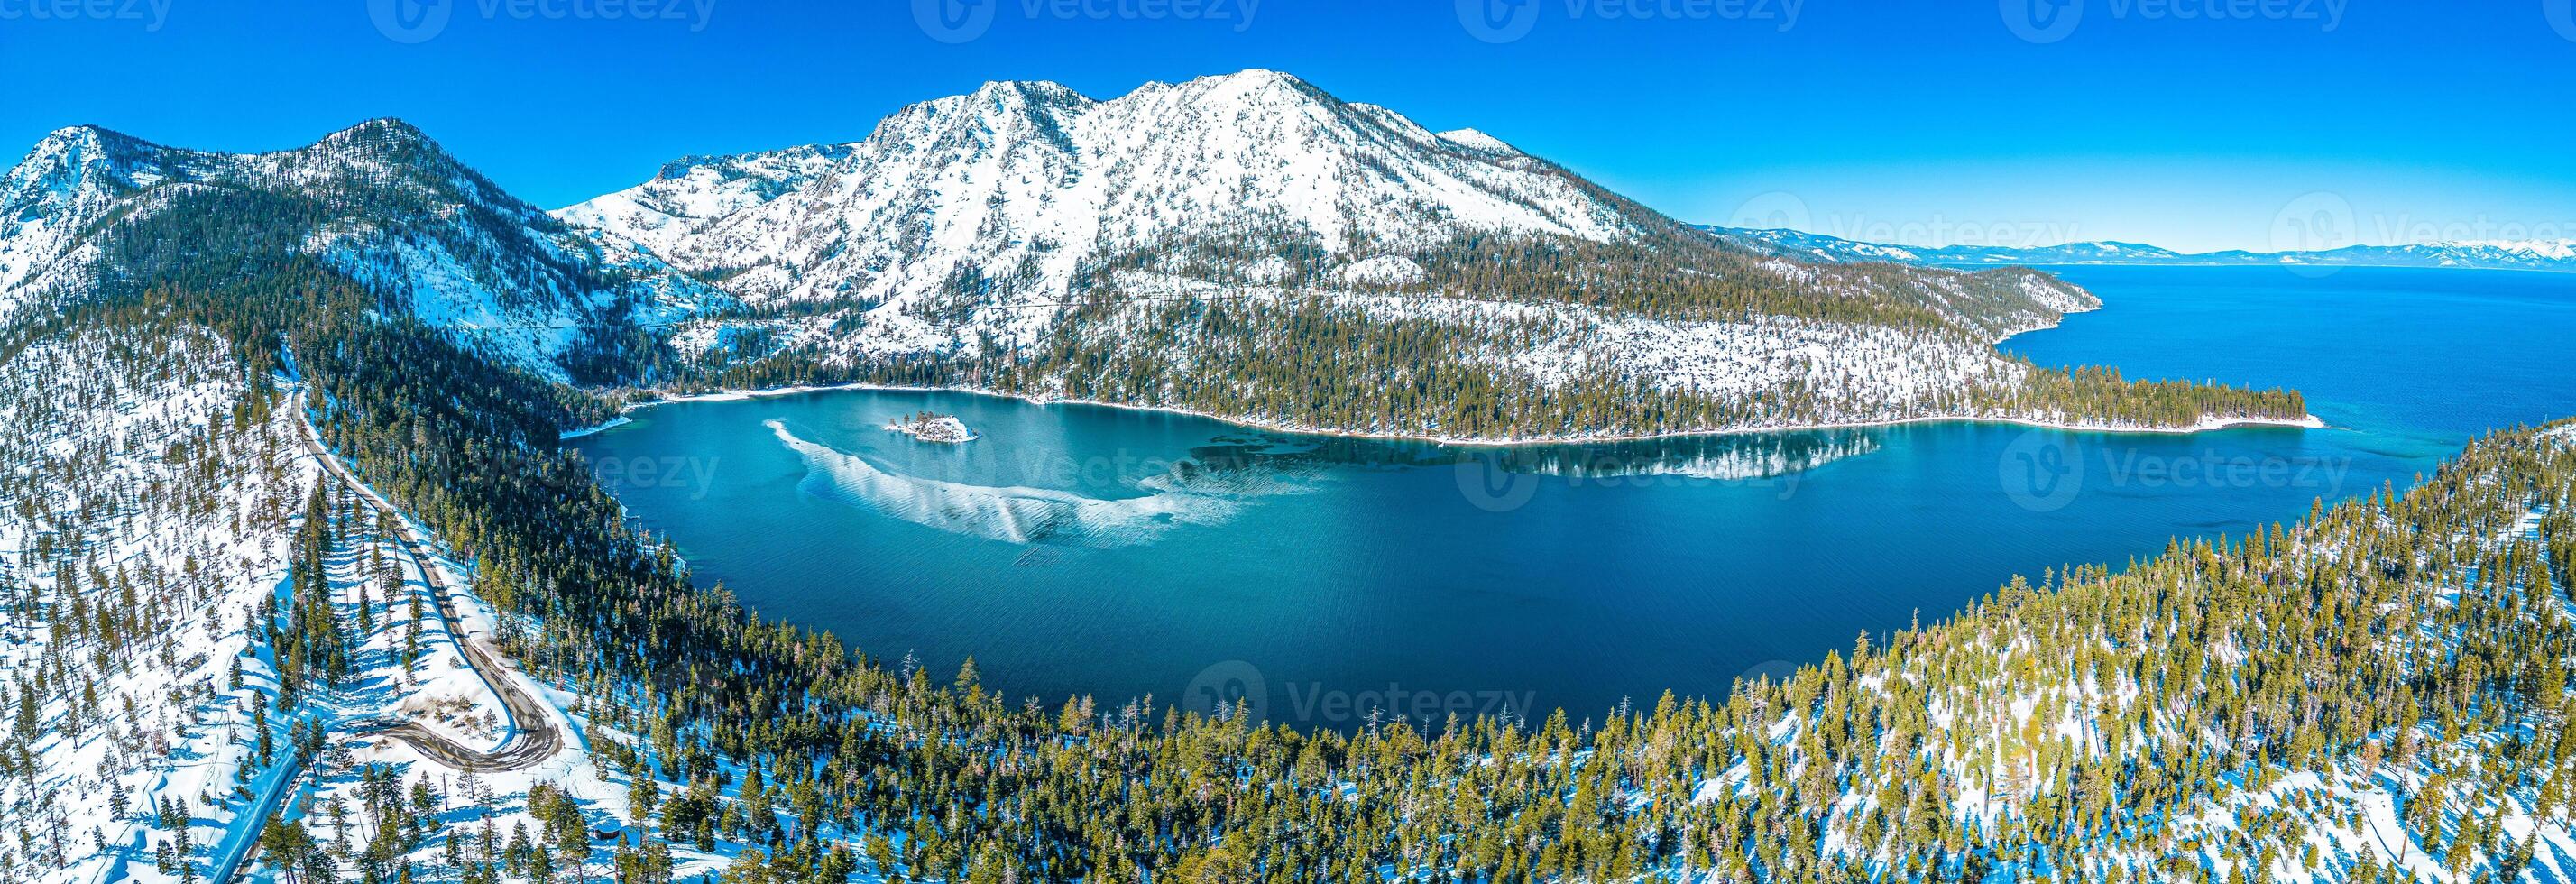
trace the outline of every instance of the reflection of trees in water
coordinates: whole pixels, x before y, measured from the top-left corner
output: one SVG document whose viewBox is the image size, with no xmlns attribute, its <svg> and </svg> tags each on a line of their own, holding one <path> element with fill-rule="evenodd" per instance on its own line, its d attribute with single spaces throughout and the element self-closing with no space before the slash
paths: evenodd
<svg viewBox="0 0 2576 884">
<path fill-rule="evenodd" d="M 1395 469 L 1451 466 L 1470 459 L 1482 460 L 1508 472 L 1566 477 L 1670 476 L 1726 480 L 1771 477 L 1813 468 L 1841 459 L 1873 453 L 1883 447 L 1882 430 L 1860 429 L 1683 437 L 1586 444 L 1498 447 L 1461 447 L 1418 442 L 1332 437 L 1229 436 L 1192 449 L 1173 471 L 1187 478 L 1218 474 L 1313 475 L 1332 468 Z"/>
<path fill-rule="evenodd" d="M 1877 431 L 1849 430 L 1672 438 L 1591 445 L 1509 449 L 1497 452 L 1495 464 L 1512 472 L 1571 477 L 1665 476 L 1726 480 L 1772 477 L 1814 468 L 1834 461 L 1879 451 L 1883 444 Z"/>
</svg>

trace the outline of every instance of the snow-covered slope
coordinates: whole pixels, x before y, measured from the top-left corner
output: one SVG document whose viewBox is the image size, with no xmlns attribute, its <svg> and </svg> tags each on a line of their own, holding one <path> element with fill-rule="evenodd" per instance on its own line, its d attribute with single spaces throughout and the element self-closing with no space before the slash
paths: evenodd
<svg viewBox="0 0 2576 884">
<path fill-rule="evenodd" d="M 193 152 L 170 151 L 106 130 L 86 126 L 60 129 L 38 143 L 23 160 L 0 177 L 0 320 L 5 320 L 38 289 L 81 273 L 79 265 L 96 251 L 87 249 L 89 226 L 109 215 L 136 193 L 201 169 L 206 158 Z"/>
<path fill-rule="evenodd" d="M 316 259 L 378 290 L 421 321 L 474 335 L 497 355 L 551 374 L 588 326 L 667 321 L 730 299 L 621 239 L 571 228 L 504 192 L 448 155 L 419 131 L 397 120 L 377 120 L 335 133 L 303 149 L 256 154 L 219 154 L 160 146 L 96 127 L 72 127 L 50 134 L 0 180 L 0 321 L 47 297 L 85 297 L 197 257 L 189 248 L 228 250 L 245 261 L 270 248 Z"/>
<path fill-rule="evenodd" d="M 1555 167 L 1472 130 L 1438 135 L 1385 108 L 1341 101 L 1292 76 L 1258 70 L 1176 84 L 1150 84 L 1115 100 L 1097 101 L 1053 83 L 1007 82 L 904 108 L 857 144 L 673 163 L 649 182 L 557 212 L 559 217 L 647 244 L 682 268 L 737 272 L 726 285 L 755 300 L 862 299 L 881 302 L 923 297 L 970 276 L 1026 300 L 1060 299 L 1090 266 L 1134 252 L 1212 236 L 1239 237 L 1266 251 L 1315 250 L 1342 265 L 1445 241 L 1464 234 L 1546 234 L 1602 241 L 1634 234 L 1642 222 L 1604 195 Z"/>
<path fill-rule="evenodd" d="M 696 156 L 681 158 L 665 165 L 652 181 L 560 211 L 557 216 L 596 229 L 612 232 L 658 252 L 676 252 L 698 231 L 740 211 L 760 206 L 794 191 L 826 173 L 854 151 L 852 145 L 809 145 L 782 150 L 718 157 Z"/>
<path fill-rule="evenodd" d="M 0 588 L 47 605 L 12 604 L 0 616 L 0 661 L 15 677 L 7 739 L 17 767 L 0 805 L 0 821 L 46 837 L 0 848 L 0 877 L 22 881 L 83 881 L 152 876 L 154 847 L 193 843 L 202 856 L 223 841 L 245 804 L 236 785 L 265 785 L 262 752 L 273 757 L 289 723 L 260 700 L 276 684 L 268 661 L 246 652 L 260 642 L 251 613 L 280 583 L 292 547 L 281 517 L 310 474 L 270 441 L 284 421 L 249 410 L 229 351 L 206 334 L 185 332 L 167 337 L 95 332 L 59 335 L 0 360 L 0 452 L 9 466 L 0 493 Z M 174 807 L 184 822 L 155 827 L 153 810 Z"/>
</svg>

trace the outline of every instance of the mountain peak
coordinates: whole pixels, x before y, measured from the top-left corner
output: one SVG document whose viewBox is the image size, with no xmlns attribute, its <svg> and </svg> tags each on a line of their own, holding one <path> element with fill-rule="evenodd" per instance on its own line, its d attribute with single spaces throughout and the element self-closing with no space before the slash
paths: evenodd
<svg viewBox="0 0 2576 884">
<path fill-rule="evenodd" d="M 1311 88 L 1311 84 L 1292 74 L 1264 68 L 1249 68 L 1234 73 L 1210 75 L 1197 78 L 1190 82 L 1253 88 L 1272 86 L 1282 86 L 1296 88 Z"/>
<path fill-rule="evenodd" d="M 92 157 L 129 158 L 158 147 L 152 143 L 118 131 L 99 126 L 85 124 L 60 128 L 48 134 L 28 155 L 29 161 L 49 156 L 61 157 L 76 162 L 81 158 Z"/>
<path fill-rule="evenodd" d="M 1474 128 L 1462 128 L 1438 133 L 1438 137 L 1455 144 L 1483 152 L 1516 156 L 1526 155 L 1504 141 Z"/>
<path fill-rule="evenodd" d="M 1212 75 L 1196 78 L 1176 87 L 1185 92 L 1214 96 L 1240 96 L 1251 98 L 1279 95 L 1301 97 L 1312 100 L 1339 101 L 1321 89 L 1296 76 L 1267 69 L 1253 68 L 1229 74 Z"/>
<path fill-rule="evenodd" d="M 82 124 L 55 129 L 42 142 L 78 145 L 93 145 L 111 141 L 134 141 L 138 140 L 122 133 L 96 125 Z"/>
<path fill-rule="evenodd" d="M 1090 100 L 1069 87 L 1057 82 L 1041 80 L 998 80 L 985 82 L 970 96 L 977 99 L 992 100 L 1013 100 L 1056 101 L 1068 99 L 1079 99 L 1086 101 Z"/>
<path fill-rule="evenodd" d="M 394 145 L 435 148 L 437 143 L 424 131 L 401 119 L 392 117 L 382 117 L 368 120 L 330 134 L 316 142 L 315 147 L 368 145 L 383 146 Z"/>
</svg>

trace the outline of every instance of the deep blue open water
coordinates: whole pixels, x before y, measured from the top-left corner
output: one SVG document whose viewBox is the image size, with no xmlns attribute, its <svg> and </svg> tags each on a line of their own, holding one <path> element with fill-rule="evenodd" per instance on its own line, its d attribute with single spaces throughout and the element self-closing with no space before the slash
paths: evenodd
<svg viewBox="0 0 2576 884">
<path fill-rule="evenodd" d="M 1107 707 L 1141 694 L 1203 710 L 1221 698 L 1248 699 L 1263 716 L 1310 726 L 1354 727 L 1372 707 L 1413 718 L 1564 707 L 1592 718 L 1628 697 L 1649 705 L 1663 690 L 1718 697 L 1739 674 L 1783 672 L 1870 633 L 1941 619 L 2019 573 L 2155 555 L 2171 537 L 2234 534 L 2306 514 L 2312 501 L 2405 484 L 2486 429 L 2576 414 L 2576 276 L 2497 272 L 2350 269 L 2313 279 L 2274 268 L 2062 268 L 2110 306 L 2006 345 L 2042 365 L 2114 364 L 2131 375 L 2298 388 L 2334 430 L 2244 429 L 2187 436 L 2107 435 L 1949 424 L 1504 451 L 1285 436 L 1185 416 L 942 393 L 852 391 L 667 405 L 577 443 L 646 528 L 676 540 L 702 583 L 721 582 L 763 615 L 827 629 L 889 663 L 910 654 L 943 678 L 971 653 L 991 686 L 1053 704 L 1091 693 Z M 963 447 L 924 444 L 882 429 L 888 418 L 925 409 L 957 414 L 984 437 Z"/>
</svg>

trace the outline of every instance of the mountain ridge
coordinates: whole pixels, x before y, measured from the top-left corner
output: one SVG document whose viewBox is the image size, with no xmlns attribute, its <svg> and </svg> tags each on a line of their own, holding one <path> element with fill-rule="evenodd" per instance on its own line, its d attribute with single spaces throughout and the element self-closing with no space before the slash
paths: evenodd
<svg viewBox="0 0 2576 884">
<path fill-rule="evenodd" d="M 302 147 L 240 155 L 171 147 L 98 127 L 69 127 L 47 136 L 0 182 L 0 321 L 34 303 L 113 290 L 118 279 L 149 277 L 136 263 L 195 261 L 184 242 L 238 214 L 273 213 L 278 219 L 240 239 L 266 258 L 299 257 L 317 260 L 383 292 L 421 320 L 482 338 L 502 358 L 557 376 L 585 325 L 662 319 L 730 300 L 628 243 L 579 230 L 518 199 L 451 155 L 420 129 L 396 118 L 377 118 L 332 132 Z M 189 230 L 187 236 L 146 236 L 131 231 L 154 224 Z M 173 206 L 187 206 L 198 218 L 169 218 Z"/>
<path fill-rule="evenodd" d="M 2089 264 L 2137 266 L 2278 266 L 2303 268 L 2370 267 L 2488 269 L 2576 272 L 2576 240 L 2562 239 L 2448 241 L 2396 246 L 2356 245 L 2327 250 L 2262 253 L 2240 250 L 2187 254 L 2147 244 L 2107 241 L 2077 242 L 2045 247 L 1997 247 L 1975 246 L 1918 247 L 1866 242 L 1784 228 L 1733 228 L 1714 225 L 1694 225 L 1726 241 L 1783 257 L 1843 263 L 1889 261 L 1927 266 L 2044 266 Z"/>
</svg>

